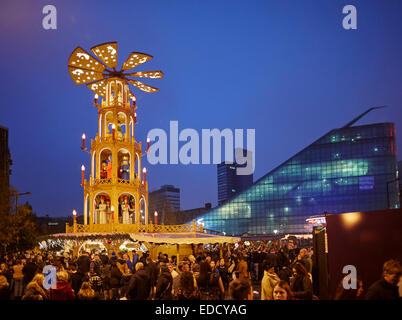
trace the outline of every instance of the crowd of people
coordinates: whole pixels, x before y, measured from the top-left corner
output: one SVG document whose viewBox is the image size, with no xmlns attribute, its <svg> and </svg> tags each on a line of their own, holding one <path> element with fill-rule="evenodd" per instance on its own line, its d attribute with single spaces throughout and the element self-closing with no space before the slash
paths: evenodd
<svg viewBox="0 0 402 320">
<path fill-rule="evenodd" d="M 240 243 L 240 245 L 216 246 L 203 247 L 194 254 L 182 258 L 177 263 L 177 257 L 159 253 L 158 259 L 152 259 L 148 252 L 125 251 L 109 253 L 105 250 L 89 252 L 81 251 L 77 258 L 66 252 L 59 256 L 49 252 L 33 253 L 15 253 L 2 256 L 0 264 L 0 300 L 145 300 L 149 299 L 160 300 L 221 300 L 225 299 L 244 300 L 258 299 L 265 300 L 308 300 L 319 299 L 313 286 L 314 278 L 313 251 L 312 247 L 303 248 L 291 247 L 287 245 L 274 246 L 263 243 L 247 245 Z M 402 268 L 397 260 L 385 262 L 381 279 L 364 292 L 361 281 L 356 289 L 346 290 L 339 287 L 334 299 L 399 299 L 398 282 L 401 276 Z M 45 266 L 53 268 L 54 278 L 44 270 Z"/>
</svg>

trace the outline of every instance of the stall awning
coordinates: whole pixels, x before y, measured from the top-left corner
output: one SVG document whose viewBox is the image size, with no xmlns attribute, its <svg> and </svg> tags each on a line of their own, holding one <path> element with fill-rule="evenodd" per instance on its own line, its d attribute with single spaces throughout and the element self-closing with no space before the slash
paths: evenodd
<svg viewBox="0 0 402 320">
<path fill-rule="evenodd" d="M 194 232 L 192 233 L 130 233 L 130 236 L 133 241 L 139 241 L 151 243 L 156 243 L 163 244 L 161 243 L 172 244 L 211 244 L 220 243 L 218 244 L 228 243 L 232 244 L 241 241 L 241 238 L 235 237 L 220 236 L 203 233 L 198 233 Z"/>
</svg>

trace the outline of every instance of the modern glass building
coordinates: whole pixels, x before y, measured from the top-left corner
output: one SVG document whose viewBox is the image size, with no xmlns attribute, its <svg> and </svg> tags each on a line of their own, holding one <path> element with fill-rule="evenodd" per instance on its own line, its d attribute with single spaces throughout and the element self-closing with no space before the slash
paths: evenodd
<svg viewBox="0 0 402 320">
<path fill-rule="evenodd" d="M 251 187 L 235 196 L 223 204 L 200 216 L 198 222 L 203 223 L 205 228 L 223 232 L 227 235 L 290 233 L 303 233 L 310 232 L 312 227 L 305 222 L 307 218 L 316 215 L 323 215 L 325 211 L 330 214 L 348 212 L 376 210 L 399 207 L 398 175 L 394 123 L 380 123 L 371 125 L 355 126 L 348 125 L 331 131 L 255 182 Z"/>
</svg>

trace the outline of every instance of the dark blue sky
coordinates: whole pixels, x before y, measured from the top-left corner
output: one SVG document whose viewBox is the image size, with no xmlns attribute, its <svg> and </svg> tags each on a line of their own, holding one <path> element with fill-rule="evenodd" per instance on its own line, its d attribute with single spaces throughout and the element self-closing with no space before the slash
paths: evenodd
<svg viewBox="0 0 402 320">
<path fill-rule="evenodd" d="M 165 79 L 144 81 L 159 88 L 159 92 L 152 94 L 137 92 L 139 123 L 136 128 L 136 139 L 144 141 L 148 131 L 154 128 L 168 129 L 170 120 L 179 120 L 179 129 L 193 128 L 200 132 L 204 128 L 256 128 L 256 163 L 255 180 L 333 128 L 340 127 L 371 106 L 386 105 L 391 107 L 372 113 L 358 123 L 396 122 L 398 150 L 402 150 L 402 2 L 397 0 L 332 1 L 277 1 L 269 0 L 239 1 L 191 1 L 27 1 L 2 0 L 0 4 L 0 59 L 2 78 L 0 87 L 1 105 L 0 124 L 9 128 L 9 143 L 13 161 L 11 183 L 21 192 L 31 191 L 32 195 L 23 198 L 30 201 L 38 215 L 66 216 L 75 209 L 82 214 L 83 201 L 80 183 L 80 167 L 82 163 L 89 169 L 89 155 L 80 150 L 82 132 L 92 139 L 97 131 L 97 111 L 92 105 L 93 95 L 86 87 L 75 86 L 67 71 L 67 60 L 74 48 L 79 46 L 89 51 L 90 47 L 107 41 L 118 41 L 120 67 L 131 51 L 150 53 L 154 59 L 133 70 L 142 71 L 162 69 Z M 163 184 L 172 184 L 181 188 L 182 209 L 204 206 L 205 202 L 217 203 L 216 165 L 147 165 L 151 191 Z M 58 30 L 42 29 L 42 8 L 47 4 L 54 4 L 58 11 Z M 342 7 L 350 3 L 357 7 L 357 30 L 343 30 L 342 25 Z"/>
</svg>

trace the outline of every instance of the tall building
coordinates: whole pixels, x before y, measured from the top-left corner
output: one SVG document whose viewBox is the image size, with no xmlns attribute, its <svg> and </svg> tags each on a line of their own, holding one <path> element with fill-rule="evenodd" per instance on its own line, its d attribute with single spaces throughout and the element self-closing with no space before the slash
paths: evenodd
<svg viewBox="0 0 402 320">
<path fill-rule="evenodd" d="M 160 189 L 153 191 L 149 193 L 149 220 L 152 221 L 155 211 L 159 212 L 158 213 L 158 220 L 162 223 L 169 224 L 168 214 L 180 211 L 180 189 L 176 188 L 172 185 L 163 185 Z"/>
<path fill-rule="evenodd" d="M 253 174 L 247 175 L 237 175 L 237 168 L 241 168 L 246 166 L 248 164 L 239 164 L 235 162 L 223 162 L 217 165 L 217 171 L 218 193 L 218 205 L 220 205 L 240 192 L 244 191 L 253 184 Z M 245 157 L 247 153 L 247 150 L 243 150 L 243 156 Z M 253 156 L 251 153 L 251 157 Z"/>
<path fill-rule="evenodd" d="M 228 235 L 290 233 L 303 233 L 312 231 L 305 221 L 310 216 L 345 212 L 379 210 L 399 207 L 396 154 L 395 128 L 393 123 L 382 123 L 359 126 L 352 126 L 361 116 L 342 128 L 332 130 L 261 178 L 246 190 L 236 195 L 230 200 L 199 217 L 205 228 L 223 232 Z"/>
<path fill-rule="evenodd" d="M 8 143 L 8 128 L 7 128 L 0 126 L 0 183 L 1 187 L 5 186 L 4 187 L 8 188 L 9 184 L 9 178 L 11 171 L 10 172 L 11 158 Z"/>
</svg>

